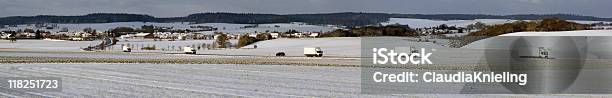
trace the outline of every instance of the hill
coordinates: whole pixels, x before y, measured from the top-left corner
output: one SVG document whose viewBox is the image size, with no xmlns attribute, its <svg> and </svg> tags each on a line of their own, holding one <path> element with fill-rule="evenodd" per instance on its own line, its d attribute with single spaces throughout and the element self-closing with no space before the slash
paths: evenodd
<svg viewBox="0 0 612 98">
<path fill-rule="evenodd" d="M 356 26 L 379 24 L 379 23 L 389 21 L 390 18 L 410 18 L 421 19 L 444 20 L 462 20 L 485 19 L 504 19 L 527 20 L 535 20 L 553 17 L 557 17 L 566 20 L 578 20 L 601 21 L 612 21 L 612 18 L 602 18 L 590 16 L 585 16 L 565 14 L 535 15 L 536 14 L 520 15 L 491 15 L 469 14 L 399 14 L 377 13 L 364 13 L 347 12 L 343 13 L 333 13 L 311 14 L 289 14 L 285 15 L 275 14 L 264 14 L 242 13 L 197 13 L 182 17 L 159 18 L 148 15 L 136 14 L 114 13 L 97 13 L 79 16 L 56 16 L 50 15 L 28 16 L 16 16 L 0 18 L 0 25 L 7 25 L 31 24 L 44 23 L 100 23 L 123 22 L 184 22 L 207 23 L 227 23 L 250 24 L 278 23 L 299 22 L 310 23 L 308 24 L 324 25 L 328 24 L 333 25 Z"/>
</svg>

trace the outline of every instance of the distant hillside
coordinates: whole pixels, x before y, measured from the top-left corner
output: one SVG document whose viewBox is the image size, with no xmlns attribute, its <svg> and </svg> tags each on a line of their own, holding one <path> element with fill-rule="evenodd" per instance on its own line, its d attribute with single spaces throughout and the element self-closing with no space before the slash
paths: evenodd
<svg viewBox="0 0 612 98">
<path fill-rule="evenodd" d="M 389 21 L 389 18 L 392 18 L 391 14 L 377 13 L 332 13 L 328 14 L 301 14 L 285 15 L 291 18 L 291 21 L 302 22 L 303 22 L 311 24 L 331 24 L 335 25 L 354 26 L 361 26 L 366 25 L 377 24 L 383 22 Z"/>
<path fill-rule="evenodd" d="M 120 22 L 131 22 L 138 21 L 149 22 L 153 22 L 157 20 L 155 17 L 150 16 L 146 15 L 130 14 L 113 14 L 101 13 L 98 13 L 94 14 L 90 14 L 82 16 L 52 16 L 48 15 L 32 16 L 20 16 L 8 17 L 0 18 L 0 24 L 8 25 L 23 24 L 49 23 L 99 23 Z"/>
<path fill-rule="evenodd" d="M 335 13 L 313 14 L 291 14 L 287 15 L 271 14 L 230 13 L 201 13 L 193 14 L 183 17 L 161 18 L 157 18 L 149 15 L 133 14 L 100 13 L 91 14 L 80 16 L 53 16 L 49 15 L 31 16 L 17 16 L 0 18 L 0 24 L 5 25 L 31 24 L 42 23 L 99 23 L 122 22 L 185 22 L 208 23 L 229 23 L 252 24 L 275 23 L 302 22 L 313 24 L 329 24 L 334 25 L 357 26 L 370 25 L 388 21 L 391 18 L 410 18 L 425 19 L 448 20 L 492 19 L 506 19 L 531 20 L 542 19 L 552 17 L 556 17 L 567 20 L 580 20 L 603 21 L 612 21 L 612 18 L 602 18 L 590 16 L 584 16 L 564 14 L 538 15 L 504 15 L 506 16 L 492 15 L 464 14 L 433 14 L 429 15 L 421 14 L 397 14 L 375 13 L 356 13 L 348 12 L 346 13 Z"/>
<path fill-rule="evenodd" d="M 427 19 L 448 20 L 462 20 L 483 19 L 504 19 L 525 20 L 539 20 L 547 18 L 559 18 L 565 20 L 579 20 L 598 21 L 612 21 L 612 18 L 602 18 L 591 16 L 572 15 L 570 14 L 546 14 L 542 15 L 532 14 L 507 15 L 491 15 L 469 14 L 434 14 L 430 15 L 418 14 L 393 14 L 392 17 L 395 18 L 406 18 Z"/>
<path fill-rule="evenodd" d="M 163 18 L 157 18 L 157 22 L 186 22 L 207 23 L 232 23 L 247 24 L 251 24 L 272 23 L 286 23 L 290 21 L 288 17 L 283 15 L 267 14 L 249 14 L 227 13 L 199 13 L 197 14 L 192 14 L 185 17 Z"/>
</svg>

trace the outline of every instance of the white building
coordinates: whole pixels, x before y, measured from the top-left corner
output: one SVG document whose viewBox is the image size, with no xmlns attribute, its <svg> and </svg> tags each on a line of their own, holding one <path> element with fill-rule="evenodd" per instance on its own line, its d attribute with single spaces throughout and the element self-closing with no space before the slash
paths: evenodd
<svg viewBox="0 0 612 98">
<path fill-rule="evenodd" d="M 271 38 L 277 39 L 275 38 L 280 38 L 280 34 L 278 33 L 271 33 L 269 34 L 273 37 Z"/>
<path fill-rule="evenodd" d="M 599 30 L 612 30 L 612 26 L 596 26 L 591 28 L 594 28 L 592 29 Z"/>
<path fill-rule="evenodd" d="M 257 37 L 257 34 L 255 33 L 253 34 L 248 34 L 249 37 Z"/>
<path fill-rule="evenodd" d="M 303 37 L 304 36 L 303 33 L 294 33 L 290 35 L 292 36 L 299 37 Z"/>
<path fill-rule="evenodd" d="M 310 33 L 309 37 L 318 37 L 319 35 L 319 33 Z"/>
<path fill-rule="evenodd" d="M 125 39 L 132 38 L 132 35 L 130 34 L 126 34 L 128 35 L 122 35 L 118 37 L 121 39 Z"/>
<path fill-rule="evenodd" d="M 1 35 L 0 33 L 0 38 L 3 39 L 9 38 L 12 34 L 10 34 L 2 33 Z"/>
<path fill-rule="evenodd" d="M 82 32 L 81 37 L 91 37 L 93 35 L 89 33 L 83 33 Z"/>
</svg>

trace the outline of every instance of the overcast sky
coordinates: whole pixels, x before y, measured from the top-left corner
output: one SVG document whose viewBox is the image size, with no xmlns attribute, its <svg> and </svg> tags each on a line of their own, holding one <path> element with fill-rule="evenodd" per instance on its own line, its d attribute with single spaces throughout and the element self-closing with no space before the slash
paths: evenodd
<svg viewBox="0 0 612 98">
<path fill-rule="evenodd" d="M 262 13 L 281 14 L 316 13 L 345 12 L 370 12 L 393 13 L 420 14 L 490 14 L 497 15 L 520 14 L 553 14 L 557 13 L 576 14 L 603 17 L 612 17 L 612 0 L 0 0 L 0 17 L 13 16 L 54 15 L 82 15 L 92 13 L 123 13 L 146 14 L 152 15 L 158 17 L 167 17 L 184 16 L 195 13 L 212 12 Z"/>
</svg>

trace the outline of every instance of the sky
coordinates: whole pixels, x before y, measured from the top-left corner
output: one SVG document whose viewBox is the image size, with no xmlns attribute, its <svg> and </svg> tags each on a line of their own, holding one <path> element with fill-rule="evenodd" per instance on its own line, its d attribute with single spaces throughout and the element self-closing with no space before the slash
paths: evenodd
<svg viewBox="0 0 612 98">
<path fill-rule="evenodd" d="M 612 17 L 612 5 L 612 0 L 0 0 L 0 17 L 15 16 L 56 15 L 83 15 L 93 13 L 119 13 L 146 14 L 158 17 L 175 17 L 186 16 L 194 13 L 217 12 L 250 13 L 283 14 L 302 14 L 323 13 L 346 12 L 365 12 L 388 13 L 419 14 L 480 14 L 499 15 L 522 14 L 555 14 L 559 13 L 584 15 L 602 17 L 608 18 Z"/>
</svg>

